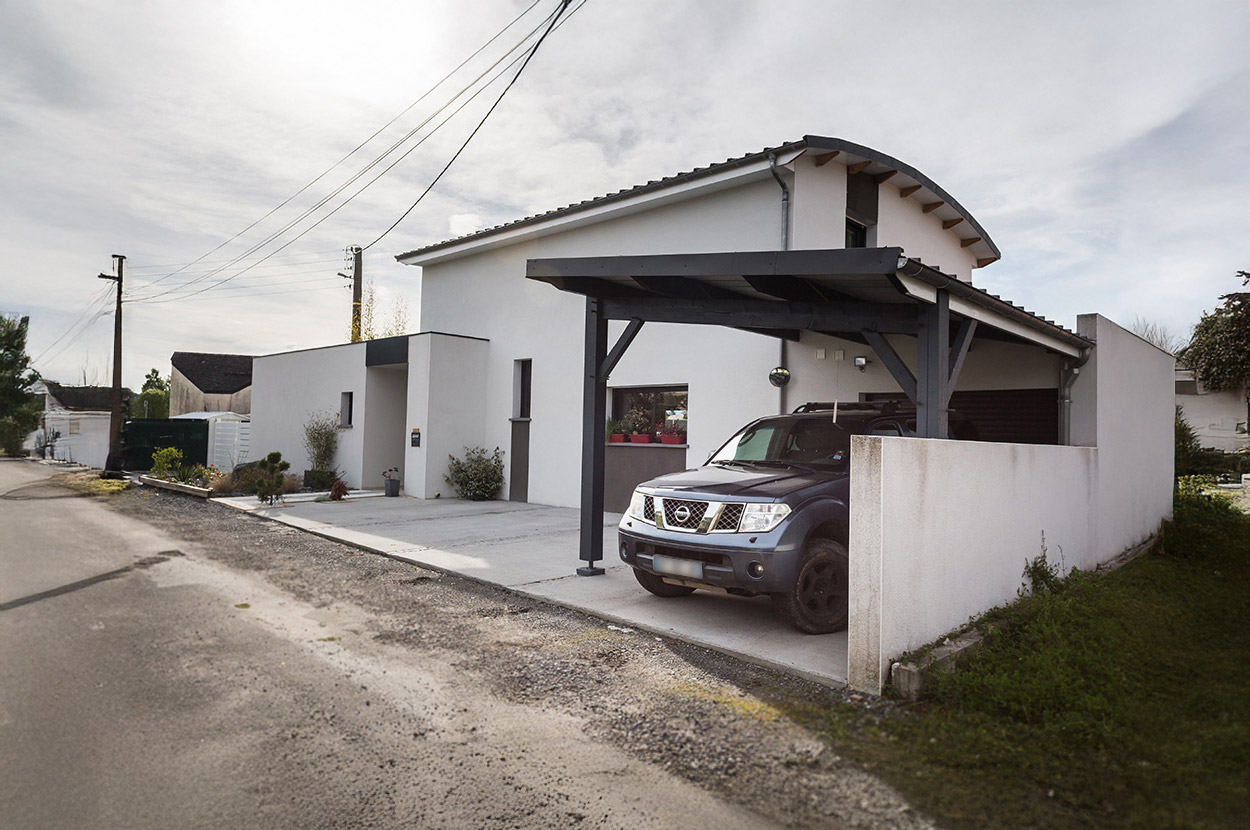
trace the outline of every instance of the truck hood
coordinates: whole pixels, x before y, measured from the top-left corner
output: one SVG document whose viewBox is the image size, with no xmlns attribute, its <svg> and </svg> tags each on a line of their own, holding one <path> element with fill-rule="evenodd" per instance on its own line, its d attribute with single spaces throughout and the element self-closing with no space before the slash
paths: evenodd
<svg viewBox="0 0 1250 830">
<path fill-rule="evenodd" d="M 754 499 L 778 499 L 806 488 L 828 483 L 846 477 L 846 473 L 817 473 L 797 468 L 709 465 L 695 469 L 667 475 L 645 482 L 639 486 L 659 490 L 690 494 L 692 498 L 697 494 L 707 497 L 738 497 Z"/>
</svg>

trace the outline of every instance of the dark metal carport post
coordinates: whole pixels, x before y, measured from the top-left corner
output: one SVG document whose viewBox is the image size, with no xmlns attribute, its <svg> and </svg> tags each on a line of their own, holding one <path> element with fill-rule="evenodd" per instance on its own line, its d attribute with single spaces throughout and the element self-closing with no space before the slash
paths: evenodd
<svg viewBox="0 0 1250 830">
<path fill-rule="evenodd" d="M 605 453 L 603 431 L 606 418 L 606 373 L 600 372 L 607 350 L 608 325 L 597 299 L 588 296 L 586 306 L 586 320 L 584 356 L 585 368 L 583 391 L 582 479 L 580 558 L 588 564 L 577 569 L 577 574 L 584 576 L 601 575 L 605 570 L 594 564 L 603 558 L 604 473 Z"/>
<path fill-rule="evenodd" d="M 600 300 L 588 296 L 586 318 L 585 371 L 583 401 L 582 486 L 579 557 L 588 564 L 577 569 L 578 576 L 603 575 L 604 569 L 594 564 L 602 559 L 605 480 L 605 455 L 603 430 L 606 422 L 606 394 L 609 375 L 644 325 L 641 319 L 632 317 L 610 353 L 607 349 L 608 321 Z"/>
<path fill-rule="evenodd" d="M 935 303 L 922 305 L 919 314 L 920 329 L 917 344 L 918 381 L 917 390 L 917 432 L 920 437 L 933 438 L 948 438 L 948 405 L 952 383 L 950 375 L 950 323 L 949 292 L 938 289 Z"/>
</svg>

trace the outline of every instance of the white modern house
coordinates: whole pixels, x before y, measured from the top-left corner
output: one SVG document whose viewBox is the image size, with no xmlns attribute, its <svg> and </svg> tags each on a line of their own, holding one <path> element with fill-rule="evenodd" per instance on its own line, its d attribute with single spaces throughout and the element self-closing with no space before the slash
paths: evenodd
<svg viewBox="0 0 1250 830">
<path fill-rule="evenodd" d="M 252 443 L 257 454 L 277 449 L 300 470 L 302 424 L 310 412 L 336 411 L 342 426 L 338 466 L 351 486 L 380 487 L 383 469 L 400 466 L 407 496 L 452 495 L 443 479 L 448 455 L 475 445 L 506 450 L 506 499 L 582 508 L 582 559 L 591 564 L 603 557 L 593 527 L 603 507 L 620 510 L 634 484 L 657 474 L 697 466 L 744 422 L 808 402 L 909 398 L 918 408 L 918 434 L 943 437 L 947 409 L 956 409 L 976 423 L 982 442 L 878 436 L 856 439 L 852 455 L 850 685 L 879 690 L 891 659 L 1015 595 L 1022 562 L 1040 552 L 1041 536 L 1071 564 L 1089 568 L 1149 539 L 1170 511 L 1172 479 L 1173 359 L 1097 314 L 1082 316 L 1074 333 L 976 288 L 973 273 L 999 259 L 1000 252 L 972 214 L 930 178 L 896 158 L 837 138 L 806 138 L 404 253 L 398 261 L 421 267 L 421 334 L 255 358 Z M 685 432 L 681 444 L 604 444 L 604 417 L 650 423 Z M 769 376 L 783 366 L 790 382 L 778 388 Z"/>
<path fill-rule="evenodd" d="M 1192 429 L 1201 446 L 1228 452 L 1243 450 L 1250 446 L 1250 437 L 1247 433 L 1247 403 L 1245 394 L 1227 391 L 1215 391 L 1207 389 L 1192 369 L 1177 367 L 1175 371 L 1176 404 L 1181 408 L 1183 416 Z"/>
</svg>

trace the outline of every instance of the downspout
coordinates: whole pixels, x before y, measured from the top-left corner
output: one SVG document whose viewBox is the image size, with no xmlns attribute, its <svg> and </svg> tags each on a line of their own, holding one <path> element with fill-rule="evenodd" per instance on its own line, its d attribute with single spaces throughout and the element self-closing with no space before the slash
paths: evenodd
<svg viewBox="0 0 1250 830">
<path fill-rule="evenodd" d="M 1092 351 L 1089 347 L 1081 350 L 1081 357 L 1074 359 L 1068 359 L 1064 361 L 1064 367 L 1061 373 L 1060 396 L 1060 445 L 1065 446 L 1071 445 L 1072 435 L 1071 420 L 1072 400 L 1071 389 L 1079 375 L 1081 368 L 1089 361 Z"/>
<path fill-rule="evenodd" d="M 789 250 L 790 192 L 788 187 L 778 172 L 775 152 L 769 152 L 770 172 L 781 189 L 781 240 L 780 249 L 784 251 Z M 787 365 L 788 350 L 786 337 L 780 337 L 779 342 L 779 352 L 778 365 L 783 367 Z M 785 385 L 778 388 L 778 400 L 779 414 L 785 414 L 789 411 Z"/>
</svg>

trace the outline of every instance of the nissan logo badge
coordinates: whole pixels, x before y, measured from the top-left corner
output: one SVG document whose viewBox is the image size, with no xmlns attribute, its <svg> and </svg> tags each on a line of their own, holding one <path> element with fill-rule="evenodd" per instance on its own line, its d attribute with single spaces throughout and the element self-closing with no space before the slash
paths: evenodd
<svg viewBox="0 0 1250 830">
<path fill-rule="evenodd" d="M 685 505 L 679 505 L 674 510 L 674 518 L 677 522 L 682 523 L 689 521 L 691 515 L 691 511 L 689 507 Z"/>
</svg>

